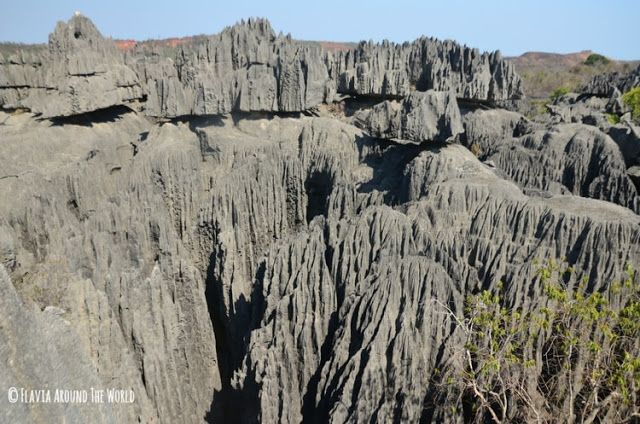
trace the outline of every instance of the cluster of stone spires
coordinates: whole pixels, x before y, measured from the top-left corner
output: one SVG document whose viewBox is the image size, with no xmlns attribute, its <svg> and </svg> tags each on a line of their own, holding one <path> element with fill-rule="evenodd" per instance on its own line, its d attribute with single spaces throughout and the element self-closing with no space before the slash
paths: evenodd
<svg viewBox="0 0 640 424">
<path fill-rule="evenodd" d="M 457 97 L 491 102 L 522 98 L 521 82 L 512 65 L 503 60 L 499 52 L 485 53 L 453 42 L 424 37 L 404 44 L 362 42 L 352 49 L 335 53 L 324 51 L 318 44 L 293 40 L 290 36 L 276 35 L 266 19 L 252 19 L 229 27 L 199 43 L 181 46 L 175 58 L 136 49 L 126 53 L 118 50 L 112 40 L 102 36 L 90 19 L 77 13 L 67 23 L 59 22 L 50 37 L 48 47 L 39 53 L 19 52 L 8 57 L 0 57 L 0 107 L 7 109 L 24 108 L 44 118 L 71 116 L 115 106 L 136 104 L 148 116 L 169 118 L 178 116 L 223 114 L 234 111 L 301 112 L 332 101 L 342 95 L 367 95 L 383 99 L 403 97 L 415 90 L 453 91 Z"/>
<path fill-rule="evenodd" d="M 349 51 L 329 55 L 317 46 L 274 34 L 266 20 L 248 21 L 169 54 L 141 49 L 121 53 L 80 15 L 58 27 L 40 54 L 21 53 L 0 60 L 0 106 L 28 108 L 42 118 L 67 116 L 123 105 L 139 109 L 104 121 L 102 112 L 85 117 L 97 127 L 74 125 L 84 119 L 36 120 L 32 114 L 0 114 L 0 199 L 0 242 L 0 341 L 0 380 L 30 387 L 132 387 L 137 398 L 133 404 L 71 406 L 46 404 L 0 405 L 5 421 L 18 422 L 269 422 L 464 422 L 466 411 L 458 392 L 441 370 L 461 366 L 456 355 L 466 341 L 451 317 L 464 315 L 467 296 L 480 290 L 503 291 L 509 307 L 531 307 L 543 289 L 534 259 L 567 257 L 575 271 L 590 276 L 589 287 L 598 292 L 621 278 L 628 263 L 640 264 L 640 197 L 627 168 L 640 162 L 638 128 L 622 116 L 618 125 L 607 121 L 608 99 L 569 94 L 554 103 L 546 122 L 531 121 L 519 113 L 498 109 L 458 107 L 459 97 L 489 103 L 520 97 L 518 78 L 498 54 L 484 55 L 451 42 L 422 39 L 404 45 L 363 43 Z M 547 420 L 569 415 L 574 402 L 561 384 L 554 392 L 538 383 L 547 373 L 538 350 L 536 366 L 529 368 L 527 394 Z M 352 116 L 293 117 L 259 113 L 201 118 L 192 116 L 240 111 L 301 111 L 346 95 L 366 97 Z M 591 374 L 559 365 L 552 379 L 587 384 Z M 619 399 L 602 410 L 599 421 L 631 409 Z M 523 408 L 511 407 L 505 422 L 534 422 Z M 169 123 L 147 118 L 190 115 Z M 577 357 L 590 358 L 585 345 Z"/>
</svg>

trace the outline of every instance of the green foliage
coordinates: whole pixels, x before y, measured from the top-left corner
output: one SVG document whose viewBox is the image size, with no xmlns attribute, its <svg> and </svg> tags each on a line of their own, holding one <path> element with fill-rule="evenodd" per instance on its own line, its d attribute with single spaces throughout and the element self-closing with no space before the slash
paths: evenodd
<svg viewBox="0 0 640 424">
<path fill-rule="evenodd" d="M 606 65 L 610 63 L 610 60 L 606 57 L 602 55 L 594 53 L 590 55 L 589 55 L 585 61 L 584 62 L 585 65 L 590 66 L 594 66 L 599 64 Z"/>
<path fill-rule="evenodd" d="M 614 125 L 620 123 L 620 117 L 616 114 L 610 113 L 606 113 L 607 120 L 610 124 Z"/>
<path fill-rule="evenodd" d="M 569 93 L 570 89 L 566 86 L 562 86 L 554 90 L 550 96 L 550 100 L 551 102 L 555 102 L 561 97 Z"/>
<path fill-rule="evenodd" d="M 632 109 L 632 117 L 635 119 L 640 119 L 640 87 L 636 87 L 623 94 L 622 99 L 623 102 Z"/>
<path fill-rule="evenodd" d="M 548 102 L 548 99 L 528 99 L 529 106 L 525 114 L 528 119 L 532 120 L 539 116 L 545 115 L 548 111 L 546 106 Z"/>
<path fill-rule="evenodd" d="M 602 291 L 589 291 L 589 278 L 579 278 L 571 267 L 564 262 L 550 261 L 539 268 L 538 275 L 542 291 L 534 300 L 534 304 L 524 308 L 511 308 L 502 282 L 497 283 L 495 290 L 485 290 L 467 297 L 463 317 L 456 319 L 466 333 L 464 368 L 455 378 L 449 377 L 448 382 L 463 382 L 459 390 L 477 413 L 476 417 L 489 416 L 494 422 L 517 421 L 543 420 L 543 416 L 554 418 L 569 404 L 571 414 L 589 423 L 588 417 L 602 419 L 616 416 L 623 422 L 624 415 L 640 411 L 640 285 L 635 280 L 635 270 L 627 265 L 625 280 L 620 283 L 614 283 Z M 545 404 L 536 404 L 530 394 L 531 383 L 545 396 Z M 506 410 L 519 415 L 507 417 Z"/>
</svg>

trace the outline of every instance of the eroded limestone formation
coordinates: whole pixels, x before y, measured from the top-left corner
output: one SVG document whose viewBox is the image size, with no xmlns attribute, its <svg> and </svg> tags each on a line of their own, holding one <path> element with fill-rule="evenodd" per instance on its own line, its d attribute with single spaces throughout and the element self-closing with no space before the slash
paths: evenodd
<svg viewBox="0 0 640 424">
<path fill-rule="evenodd" d="M 499 56 L 427 38 L 401 45 L 364 43 L 350 51 L 330 55 L 315 45 L 276 35 L 265 20 L 252 20 L 180 49 L 175 57 L 138 50 L 122 54 L 82 16 L 57 27 L 45 52 L 0 58 L 0 148 L 0 359 L 3 384 L 122 388 L 135 392 L 135 402 L 123 405 L 17 405 L 0 396 L 0 422 L 84 421 L 89 422 L 458 422 L 470 421 L 440 380 L 443 368 L 460 366 L 453 361 L 465 340 L 455 317 L 463 315 L 468 294 L 501 287 L 509 307 L 530 308 L 545 288 L 534 260 L 564 258 L 580 275 L 589 276 L 589 291 L 607 290 L 611 282 L 623 278 L 628 264 L 640 264 L 640 215 L 630 154 L 604 130 L 583 122 L 534 123 L 519 114 L 490 106 L 521 95 L 518 75 Z M 621 400 L 605 404 L 598 420 L 631 411 Z M 527 385 L 529 398 L 541 412 L 547 407 L 544 388 Z M 536 382 L 545 372 L 540 355 L 527 378 Z M 582 388 L 586 380 L 559 369 L 558 379 L 572 378 Z M 556 402 L 573 402 L 564 391 Z M 512 407 L 506 420 L 521 416 Z"/>
<path fill-rule="evenodd" d="M 412 89 L 452 91 L 459 97 L 490 101 L 521 98 L 520 80 L 510 64 L 501 59 L 499 53 L 488 54 L 453 43 L 424 38 L 405 45 L 362 43 L 354 50 L 334 56 L 313 43 L 292 40 L 290 36 L 276 35 L 268 21 L 261 19 L 248 20 L 198 42 L 182 46 L 173 57 L 141 49 L 122 55 L 110 39 L 105 39 L 86 16 L 74 16 L 68 23 L 59 23 L 49 41 L 48 50 L 33 55 L 19 53 L 0 60 L 0 107 L 7 109 L 26 108 L 44 118 L 69 116 L 125 104 L 140 108 L 149 116 L 167 118 L 194 115 L 213 115 L 233 112 L 301 112 L 332 101 L 336 94 L 363 95 L 391 98 L 407 95 Z"/>
</svg>

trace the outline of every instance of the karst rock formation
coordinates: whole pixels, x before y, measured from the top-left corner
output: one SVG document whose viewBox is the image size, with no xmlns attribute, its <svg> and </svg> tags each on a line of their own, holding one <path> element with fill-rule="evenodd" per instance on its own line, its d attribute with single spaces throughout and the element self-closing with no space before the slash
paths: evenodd
<svg viewBox="0 0 640 424">
<path fill-rule="evenodd" d="M 215 422 L 268 423 L 469 422 L 463 411 L 448 404 L 436 379 L 462 340 L 452 314 L 464 310 L 466 295 L 503 283 L 509 303 L 526 307 L 542 290 L 534 259 L 563 258 L 589 278 L 592 291 L 623 277 L 627 263 L 640 264 L 640 184 L 629 171 L 640 164 L 640 130 L 630 119 L 613 126 L 600 119 L 619 85 L 639 85 L 638 77 L 604 77 L 593 82 L 582 94 L 554 105 L 554 121 L 541 124 L 500 106 L 523 98 L 519 76 L 499 52 L 485 53 L 450 41 L 422 38 L 405 44 L 363 42 L 343 51 L 326 51 L 319 45 L 276 34 L 267 20 L 251 19 L 170 52 L 139 47 L 122 52 L 84 16 L 57 25 L 46 46 L 0 57 L 0 382 L 22 387 L 117 387 L 135 392 L 134 403 L 87 405 L 9 403 L 4 393 L 0 397 L 0 422 L 178 423 Z M 530 388 L 532 400 L 544 397 L 535 386 Z"/>
</svg>

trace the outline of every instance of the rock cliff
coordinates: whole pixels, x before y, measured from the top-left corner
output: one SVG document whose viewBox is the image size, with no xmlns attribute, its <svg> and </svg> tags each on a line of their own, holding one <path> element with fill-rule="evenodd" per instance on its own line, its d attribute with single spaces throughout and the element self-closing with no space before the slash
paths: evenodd
<svg viewBox="0 0 640 424">
<path fill-rule="evenodd" d="M 275 34 L 266 20 L 249 20 L 196 43 L 179 47 L 175 56 L 137 48 L 122 54 L 83 16 L 57 26 L 46 50 L 0 58 L 0 339 L 1 381 L 9 387 L 114 387 L 135 392 L 133 403 L 94 405 L 11 404 L 0 396 L 0 419 L 9 422 L 286 422 L 488 422 L 470 413 L 464 399 L 442 382 L 443 370 L 457 366 L 453 359 L 466 342 L 456 318 L 466 313 L 468 295 L 500 287 L 510 308 L 532 309 L 545 289 L 536 261 L 564 258 L 588 283 L 588 291 L 608 293 L 612 282 L 624 278 L 628 264 L 640 266 L 640 205 L 630 172 L 633 162 L 611 130 L 580 122 L 533 123 L 518 113 L 496 108 L 499 101 L 521 98 L 519 77 L 499 55 L 425 37 L 403 45 L 362 43 L 347 52 L 324 52 L 319 46 Z M 527 385 L 528 398 L 545 420 L 574 407 L 550 405 L 543 385 Z M 634 412 L 636 405 L 613 399 L 595 415 L 600 421 Z M 539 345 L 527 382 L 549 378 Z M 579 405 L 572 395 L 561 391 L 553 402 Z M 504 422 L 528 419 L 515 407 L 509 410 Z M 584 385 L 588 378 L 576 373 L 576 384 Z M 560 368 L 551 373 L 559 379 L 567 377 Z"/>
<path fill-rule="evenodd" d="M 87 17 L 74 16 L 68 23 L 59 23 L 49 40 L 48 50 L 38 54 L 16 54 L 6 58 L 0 57 L 0 107 L 7 109 L 25 108 L 44 118 L 69 116 L 134 102 L 148 116 L 166 118 L 197 115 L 213 115 L 233 112 L 301 112 L 332 101 L 336 94 L 368 95 L 390 98 L 406 95 L 413 89 L 452 91 L 459 97 L 489 101 L 521 98 L 520 79 L 511 66 L 498 53 L 488 54 L 453 43 L 424 38 L 403 45 L 362 43 L 354 50 L 334 56 L 312 43 L 292 40 L 290 36 L 276 35 L 267 20 L 251 19 L 228 28 L 197 43 L 182 46 L 174 58 L 160 52 L 137 49 L 124 55 L 117 50 L 113 41 L 104 38 Z"/>
<path fill-rule="evenodd" d="M 36 54 L 19 53 L 7 58 L 0 58 L 0 105 L 6 109 L 25 108 L 44 118 L 71 116 L 106 108 L 130 103 L 143 98 L 142 88 L 135 72 L 124 64 L 124 59 L 111 40 L 105 39 L 87 17 L 75 16 L 67 24 L 59 22 L 49 39 L 48 50 Z"/>
</svg>

